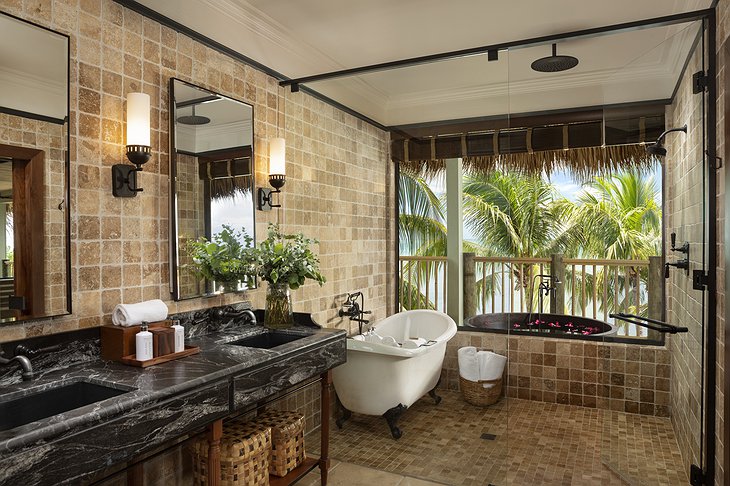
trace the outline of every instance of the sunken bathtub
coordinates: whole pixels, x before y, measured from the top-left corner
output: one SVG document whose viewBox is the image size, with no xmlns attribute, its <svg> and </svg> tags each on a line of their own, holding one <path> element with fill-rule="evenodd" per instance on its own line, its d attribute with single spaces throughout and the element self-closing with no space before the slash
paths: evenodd
<svg viewBox="0 0 730 486">
<path fill-rule="evenodd" d="M 599 338 L 612 336 L 616 334 L 616 329 L 614 325 L 606 322 L 584 317 L 556 314 L 502 313 L 475 315 L 465 320 L 462 329 L 467 330 L 482 330 L 520 335 L 524 334 L 538 336 L 581 338 Z"/>
<path fill-rule="evenodd" d="M 437 403 L 441 400 L 434 392 L 440 377 L 447 342 L 456 334 L 457 326 L 448 315 L 430 310 L 412 310 L 393 315 L 375 324 L 370 332 L 347 339 L 347 362 L 333 370 L 333 379 L 338 398 L 344 410 L 341 418 L 336 421 L 340 428 L 352 412 L 385 417 L 395 440 L 402 436 L 397 424 L 398 417 L 412 404 L 428 392 Z"/>
</svg>

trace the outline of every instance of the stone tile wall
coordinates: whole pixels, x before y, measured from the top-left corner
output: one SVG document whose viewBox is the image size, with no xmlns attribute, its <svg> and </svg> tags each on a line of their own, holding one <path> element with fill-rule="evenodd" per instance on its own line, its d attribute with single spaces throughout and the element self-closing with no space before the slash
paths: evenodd
<svg viewBox="0 0 730 486">
<path fill-rule="evenodd" d="M 503 384 L 505 396 L 554 403 L 569 404 L 602 409 L 666 417 L 671 415 L 670 389 L 671 357 L 667 348 L 656 346 L 522 336 L 510 336 L 503 334 L 461 331 L 448 343 L 442 374 L 442 382 L 448 389 L 459 390 L 459 378 L 457 352 L 460 347 L 473 346 L 509 357 Z"/>
<path fill-rule="evenodd" d="M 717 290 L 717 308 L 710 311 L 716 312 L 718 336 L 717 347 L 717 363 L 718 371 L 715 385 L 717 389 L 717 402 L 716 419 L 717 423 L 715 463 L 716 467 L 715 484 L 720 485 L 726 484 L 727 469 L 730 465 L 730 451 L 724 440 L 728 425 L 726 418 L 726 362 L 725 358 L 726 328 L 726 292 L 725 250 L 728 243 L 725 236 L 726 214 L 726 168 L 724 164 L 718 172 L 718 209 L 717 218 L 720 243 L 718 247 Z M 727 69 L 730 58 L 730 1 L 720 0 L 717 6 L 717 19 L 718 75 L 716 79 L 718 100 L 717 107 L 717 155 L 723 157 L 723 160 L 730 160 L 730 153 L 726 152 L 730 146 L 726 143 L 727 121 L 726 111 L 729 107 L 726 98 L 730 93 L 730 79 L 727 75 Z"/>
<path fill-rule="evenodd" d="M 690 244 L 690 270 L 702 269 L 704 227 L 703 220 L 703 126 L 702 95 L 692 93 L 692 74 L 701 69 L 702 47 L 700 43 L 691 59 L 672 105 L 667 107 L 666 118 L 667 128 L 688 125 L 687 135 L 681 133 L 670 135 L 666 138 L 667 155 L 664 159 L 665 181 L 664 187 L 665 223 L 665 253 L 669 262 L 684 256 L 670 250 L 670 233 L 676 232 L 677 245 L 681 245 L 687 240 Z M 672 269 L 666 283 L 666 322 L 689 327 L 689 333 L 667 336 L 668 347 L 671 351 L 673 364 L 671 392 L 672 406 L 672 421 L 687 471 L 691 463 L 699 464 L 702 391 L 702 326 L 704 310 L 701 292 L 692 289 L 692 280 L 681 270 Z"/>
<path fill-rule="evenodd" d="M 269 76 L 213 50 L 109 0 L 0 0 L 0 10 L 70 35 L 71 48 L 70 116 L 72 284 L 73 315 L 63 318 L 1 327 L 0 342 L 108 323 L 115 304 L 161 297 L 174 313 L 249 299 L 257 308 L 264 305 L 264 290 L 173 303 L 170 299 L 168 269 L 168 82 L 172 76 L 249 103 L 254 107 L 254 147 L 257 184 L 267 185 L 267 139 L 284 135 L 287 143 L 287 181 L 282 194 L 283 209 L 256 214 L 258 238 L 265 237 L 267 223 L 279 221 L 286 232 L 302 231 L 321 240 L 318 250 L 327 282 L 322 288 L 311 283 L 293 293 L 294 311 L 313 312 L 315 320 L 325 326 L 349 328 L 350 322 L 336 317 L 346 291 L 364 290 L 366 308 L 373 311 L 373 319 L 384 318 L 395 294 L 389 274 L 394 248 L 392 171 L 388 153 L 388 134 L 304 93 L 290 93 Z M 139 90 L 151 95 L 152 157 L 138 178 L 144 192 L 130 199 L 114 198 L 111 193 L 111 165 L 124 162 L 125 94 Z"/>
</svg>

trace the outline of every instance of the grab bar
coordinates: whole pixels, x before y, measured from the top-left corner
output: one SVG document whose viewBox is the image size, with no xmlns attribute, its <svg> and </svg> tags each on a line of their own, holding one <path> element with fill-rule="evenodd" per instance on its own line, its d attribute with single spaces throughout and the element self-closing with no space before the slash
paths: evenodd
<svg viewBox="0 0 730 486">
<path fill-rule="evenodd" d="M 646 317 L 625 313 L 610 313 L 609 317 L 620 320 L 663 333 L 677 334 L 678 333 L 684 333 L 688 332 L 688 328 L 675 326 L 662 321 L 657 320 Z"/>
</svg>

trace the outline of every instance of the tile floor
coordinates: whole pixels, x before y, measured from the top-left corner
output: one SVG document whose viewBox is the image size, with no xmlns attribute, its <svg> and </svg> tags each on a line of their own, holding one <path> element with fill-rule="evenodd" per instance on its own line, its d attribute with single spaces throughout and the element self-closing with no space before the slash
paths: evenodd
<svg viewBox="0 0 730 486">
<path fill-rule="evenodd" d="M 458 392 L 442 391 L 443 401 L 437 406 L 427 397 L 414 404 L 401 418 L 399 424 L 404 436 L 398 441 L 392 439 L 384 419 L 356 414 L 340 430 L 332 423 L 330 457 L 340 462 L 332 471 L 333 484 L 423 485 L 434 483 L 413 482 L 417 479 L 449 485 L 569 485 L 573 486 L 610 485 L 686 485 L 687 481 L 678 447 L 669 419 L 565 405 L 507 398 L 492 407 L 480 408 L 464 403 Z M 317 453 L 318 436 L 307 440 L 308 452 Z M 318 484 L 318 476 L 310 475 L 304 485 Z M 496 435 L 492 441 L 479 438 L 484 433 Z"/>
<path fill-rule="evenodd" d="M 333 461 L 329 471 L 328 482 L 328 486 L 441 486 L 444 484 L 414 478 L 357 465 L 355 464 Z M 299 486 L 316 486 L 320 485 L 320 474 L 318 469 L 316 469 L 296 484 Z"/>
</svg>

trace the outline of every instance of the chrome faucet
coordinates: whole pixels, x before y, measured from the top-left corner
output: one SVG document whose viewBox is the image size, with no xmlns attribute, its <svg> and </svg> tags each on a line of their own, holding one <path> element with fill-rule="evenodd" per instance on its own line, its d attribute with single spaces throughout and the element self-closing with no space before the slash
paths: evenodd
<svg viewBox="0 0 730 486">
<path fill-rule="evenodd" d="M 0 365 L 9 365 L 16 361 L 19 364 L 22 371 L 21 374 L 22 379 L 25 381 L 31 380 L 33 377 L 33 372 L 32 365 L 29 358 L 23 355 L 16 355 L 10 358 L 6 358 L 0 350 Z"/>
<path fill-rule="evenodd" d="M 256 325 L 258 324 L 257 321 L 255 314 L 251 309 L 247 309 L 243 311 L 242 310 L 242 315 L 246 315 L 249 316 L 249 323 L 255 326 Z"/>
</svg>

